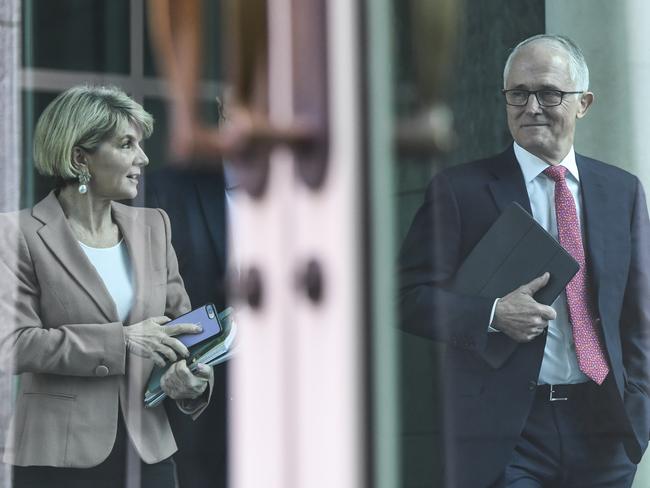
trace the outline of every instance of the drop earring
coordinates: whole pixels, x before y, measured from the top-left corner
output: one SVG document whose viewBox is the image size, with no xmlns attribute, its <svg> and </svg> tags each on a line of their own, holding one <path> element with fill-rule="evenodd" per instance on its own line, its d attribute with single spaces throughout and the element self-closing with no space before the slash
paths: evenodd
<svg viewBox="0 0 650 488">
<path fill-rule="evenodd" d="M 86 194 L 88 190 L 88 186 L 87 186 L 91 178 L 90 174 L 87 169 L 82 169 L 80 174 L 78 176 L 79 184 L 78 188 L 78 192 L 81 194 Z"/>
</svg>

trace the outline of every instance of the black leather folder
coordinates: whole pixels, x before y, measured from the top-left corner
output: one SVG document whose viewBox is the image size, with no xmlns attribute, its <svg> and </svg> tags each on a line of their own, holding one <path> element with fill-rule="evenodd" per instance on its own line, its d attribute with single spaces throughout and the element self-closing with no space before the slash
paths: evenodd
<svg viewBox="0 0 650 488">
<path fill-rule="evenodd" d="M 457 271 L 452 288 L 455 292 L 470 295 L 486 297 L 501 297 L 546 272 L 550 273 L 549 283 L 534 295 L 535 301 L 550 306 L 560 294 L 579 269 L 579 265 L 567 251 L 517 203 L 513 202 L 502 213 L 470 253 Z M 486 349 L 482 355 L 492 367 L 500 367 L 514 350 L 518 344 L 503 333 L 490 333 Z"/>
</svg>

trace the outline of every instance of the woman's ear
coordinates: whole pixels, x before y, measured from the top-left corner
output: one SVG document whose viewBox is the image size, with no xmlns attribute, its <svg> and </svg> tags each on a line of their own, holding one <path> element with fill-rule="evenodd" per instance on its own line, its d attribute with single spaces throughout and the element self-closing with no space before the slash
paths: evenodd
<svg viewBox="0 0 650 488">
<path fill-rule="evenodd" d="M 87 163 L 86 152 L 82 148 L 78 146 L 73 146 L 72 159 L 73 166 L 78 172 L 85 166 L 87 170 Z"/>
</svg>

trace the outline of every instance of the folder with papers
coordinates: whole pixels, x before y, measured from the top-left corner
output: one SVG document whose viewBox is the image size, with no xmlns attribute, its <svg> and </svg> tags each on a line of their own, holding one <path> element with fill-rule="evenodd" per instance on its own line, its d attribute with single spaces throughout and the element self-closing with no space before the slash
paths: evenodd
<svg viewBox="0 0 650 488">
<path fill-rule="evenodd" d="M 194 345 L 189 348 L 190 356 L 187 360 L 190 371 L 195 371 L 200 363 L 212 366 L 219 364 L 229 359 L 235 353 L 237 329 L 233 316 L 233 309 L 230 307 L 218 314 L 219 320 L 223 327 L 223 333 Z M 172 364 L 169 364 L 164 367 L 155 367 L 152 372 L 148 382 L 144 397 L 145 407 L 150 408 L 157 406 L 166 398 L 166 394 L 162 390 L 160 386 L 160 381 L 163 375 Z"/>
<path fill-rule="evenodd" d="M 456 273 L 452 287 L 455 292 L 470 295 L 486 297 L 502 297 L 522 285 L 527 283 L 546 272 L 550 273 L 549 283 L 532 297 L 538 302 L 550 306 L 560 294 L 579 269 L 579 265 L 567 251 L 523 208 L 514 201 L 502 213 L 466 258 Z M 518 344 L 503 333 L 491 333 L 482 357 L 494 368 L 500 367 L 514 350 Z"/>
</svg>

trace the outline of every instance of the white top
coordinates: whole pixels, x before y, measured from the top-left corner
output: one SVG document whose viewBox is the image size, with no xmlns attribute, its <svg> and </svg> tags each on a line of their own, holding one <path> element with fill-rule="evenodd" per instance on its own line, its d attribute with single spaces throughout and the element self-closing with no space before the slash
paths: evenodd
<svg viewBox="0 0 650 488">
<path fill-rule="evenodd" d="M 589 380 L 579 369 L 572 332 L 572 327 L 569 320 L 566 293 L 562 292 L 552 305 L 557 314 L 557 319 L 549 321 L 547 338 L 541 368 L 538 379 L 538 384 L 558 384 L 581 383 Z M 542 173 L 549 165 L 544 161 L 514 143 L 514 151 L 524 177 L 534 219 L 558 241 L 558 234 L 554 195 L 556 183 L 549 177 Z M 574 199 L 579 223 L 583 222 L 582 213 L 582 199 L 580 191 L 580 179 L 573 146 L 560 164 L 567 168 L 566 177 L 567 185 Z M 583 236 L 584 243 L 584 230 L 581 225 Z"/>
<path fill-rule="evenodd" d="M 79 241 L 80 246 L 101 277 L 116 306 L 119 319 L 123 322 L 126 320 L 132 307 L 134 299 L 134 292 L 131 261 L 125 244 L 122 239 L 117 245 L 107 248 L 96 248 L 88 246 Z"/>
</svg>

